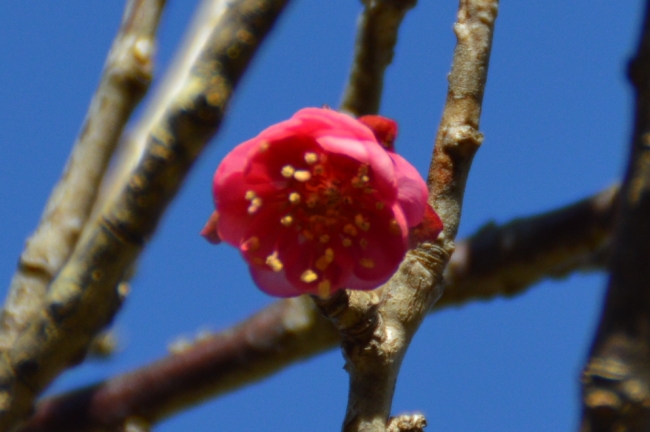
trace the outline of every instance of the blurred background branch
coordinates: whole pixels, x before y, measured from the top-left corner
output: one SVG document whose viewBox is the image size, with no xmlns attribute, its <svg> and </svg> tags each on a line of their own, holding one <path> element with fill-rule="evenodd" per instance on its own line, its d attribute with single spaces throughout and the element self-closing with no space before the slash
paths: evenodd
<svg viewBox="0 0 650 432">
<path fill-rule="evenodd" d="M 51 194 L 36 232 L 29 238 L 22 254 L 0 317 L 0 352 L 9 349 L 18 335 L 36 315 L 42 306 L 49 284 L 66 262 L 73 250 L 93 206 L 104 174 L 118 142 L 123 129 L 131 114 L 148 89 L 152 76 L 156 32 L 165 0 L 131 0 L 127 4 L 119 31 L 109 52 L 99 86 L 92 100 L 80 132 L 62 176 Z"/>
<path fill-rule="evenodd" d="M 375 114 L 379 111 L 385 71 L 393 59 L 399 27 L 407 12 L 416 5 L 417 0 L 364 0 L 364 9 L 358 21 L 355 55 L 352 68 L 341 104 L 340 109 L 357 117 L 368 114 Z"/>
<path fill-rule="evenodd" d="M 650 259 L 650 2 L 646 2 L 644 19 L 637 51 L 629 64 L 629 77 L 635 91 L 635 116 L 627 169 L 620 192 L 620 211 L 613 232 L 612 248 L 609 265 L 610 275 L 605 302 L 600 320 L 582 377 L 582 399 L 583 407 L 581 431 L 588 432 L 621 430 L 630 431 L 646 431 L 650 429 L 650 269 L 648 263 Z"/>
</svg>

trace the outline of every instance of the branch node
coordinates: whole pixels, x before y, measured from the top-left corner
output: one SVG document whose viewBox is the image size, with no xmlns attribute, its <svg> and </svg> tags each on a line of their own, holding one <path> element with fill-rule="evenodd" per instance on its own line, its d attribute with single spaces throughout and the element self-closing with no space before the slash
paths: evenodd
<svg viewBox="0 0 650 432">
<path fill-rule="evenodd" d="M 422 432 L 427 425 L 426 419 L 424 415 L 419 413 L 415 413 L 413 414 L 405 414 L 390 418 L 388 422 L 386 432 Z"/>
<path fill-rule="evenodd" d="M 352 341 L 369 340 L 374 333 L 378 323 L 377 307 L 380 297 L 375 290 L 369 292 L 349 290 L 340 291 L 328 298 L 324 299 L 316 296 L 311 296 L 323 315 L 331 321 L 341 334 L 343 340 Z"/>
</svg>

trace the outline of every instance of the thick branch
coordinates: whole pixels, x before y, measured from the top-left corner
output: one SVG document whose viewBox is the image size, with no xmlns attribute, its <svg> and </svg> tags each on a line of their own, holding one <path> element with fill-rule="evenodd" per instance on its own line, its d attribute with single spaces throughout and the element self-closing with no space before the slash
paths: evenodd
<svg viewBox="0 0 650 432">
<path fill-rule="evenodd" d="M 95 200 L 101 180 L 124 127 L 133 110 L 145 93 L 151 81 L 155 33 L 165 0 L 130 0 L 127 5 L 119 32 L 108 55 L 99 86 L 92 100 L 85 120 L 61 179 L 52 192 L 36 232 L 30 237 L 20 259 L 17 271 L 12 280 L 0 321 L 0 351 L 8 349 L 13 343 L 17 336 L 35 316 L 45 297 L 48 285 L 72 253 Z"/>
<path fill-rule="evenodd" d="M 582 431 L 608 431 L 612 430 L 645 431 L 650 430 L 650 292 L 649 288 L 650 274 L 650 149 L 650 1 L 646 6 L 646 11 L 641 38 L 636 56 L 630 64 L 629 75 L 636 90 L 635 121 L 628 167 L 621 191 L 620 214 L 615 227 L 610 268 L 611 272 L 603 311 L 582 379 L 583 387 L 583 406 Z"/>
<path fill-rule="evenodd" d="M 340 340 L 338 333 L 329 321 L 314 313 L 312 302 L 304 297 L 275 303 L 237 326 L 197 343 L 184 351 L 94 386 L 45 400 L 38 405 L 36 413 L 25 428 L 25 432 L 83 431 L 120 425 L 129 417 L 138 416 L 155 421 L 202 399 L 220 395 L 275 373 L 297 361 L 333 348 Z M 534 282 L 546 277 L 556 277 L 575 271 L 602 268 L 602 260 L 592 258 L 601 256 L 608 248 L 615 199 L 614 190 L 608 190 L 573 205 L 538 216 L 519 219 L 500 227 L 494 226 L 488 231 L 484 230 L 458 244 L 447 270 L 448 283 L 443 297 L 436 303 L 434 310 L 505 294 L 509 296 L 523 293 Z"/>
<path fill-rule="evenodd" d="M 120 305 L 122 294 L 117 288 L 119 282 L 154 231 L 166 207 L 178 190 L 185 176 L 202 149 L 218 129 L 232 92 L 260 43 L 266 35 L 285 4 L 286 0 L 242 0 L 233 2 L 202 52 L 184 85 L 166 109 L 164 117 L 152 127 L 145 152 L 121 193 L 108 203 L 90 229 L 85 231 L 70 259 L 52 283 L 44 307 L 3 357 L 0 366 L 0 384 L 4 403 L 0 408 L 0 429 L 6 430 L 28 414 L 34 397 L 61 371 L 81 360 L 93 335 L 112 320 Z"/>
<path fill-rule="evenodd" d="M 345 90 L 340 109 L 350 113 L 357 117 L 368 114 L 375 114 L 379 110 L 383 85 L 384 72 L 393 59 L 399 27 L 408 10 L 415 6 L 417 0 L 363 0 L 365 7 L 359 19 L 356 41 L 355 56 L 348 84 Z"/>
</svg>

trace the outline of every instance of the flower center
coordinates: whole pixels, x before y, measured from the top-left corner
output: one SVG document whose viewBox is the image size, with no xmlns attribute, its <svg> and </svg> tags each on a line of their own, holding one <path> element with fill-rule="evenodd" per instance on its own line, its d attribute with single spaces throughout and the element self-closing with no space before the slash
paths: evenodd
<svg viewBox="0 0 650 432">
<path fill-rule="evenodd" d="M 264 200 L 279 204 L 279 223 L 287 229 L 294 230 L 298 237 L 299 244 L 311 243 L 312 262 L 300 275 L 300 281 L 309 284 L 314 283 L 321 295 L 328 295 L 336 270 L 331 267 L 336 258 L 336 249 L 356 247 L 364 250 L 368 248 L 367 234 L 371 227 L 372 214 L 383 210 L 386 205 L 372 184 L 372 173 L 368 165 L 362 164 L 348 156 L 337 154 L 324 154 L 307 150 L 299 163 L 277 165 L 280 189 L 271 197 L 265 196 Z M 244 196 L 248 203 L 248 214 L 256 214 L 265 202 L 252 190 L 248 190 Z M 278 273 L 285 268 L 276 252 L 264 259 L 260 258 L 256 259 Z M 375 268 L 375 262 L 369 258 L 360 258 L 359 263 L 362 267 L 370 269 Z M 396 234 L 401 233 L 398 225 Z"/>
<path fill-rule="evenodd" d="M 319 154 L 307 151 L 304 155 L 305 166 L 295 167 L 289 164 L 282 166 L 280 173 L 286 180 L 286 185 L 282 192 L 286 204 L 279 223 L 286 227 L 291 227 L 299 232 L 301 242 L 316 241 L 326 246 L 336 241 L 345 247 L 350 247 L 360 234 L 371 229 L 367 212 L 372 208 L 372 202 L 376 202 L 375 207 L 382 208 L 385 204 L 377 199 L 375 192 L 371 185 L 369 168 L 344 156 Z M 254 212 L 257 207 L 253 197 L 250 202 Z M 336 164 L 327 159 L 338 158 L 343 160 Z M 363 247 L 364 241 L 358 237 L 359 245 Z"/>
</svg>

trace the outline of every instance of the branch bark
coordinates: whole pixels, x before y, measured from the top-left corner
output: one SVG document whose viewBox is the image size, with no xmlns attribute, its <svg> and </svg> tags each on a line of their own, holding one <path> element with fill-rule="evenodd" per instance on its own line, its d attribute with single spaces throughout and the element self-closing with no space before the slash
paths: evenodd
<svg viewBox="0 0 650 432">
<path fill-rule="evenodd" d="M 401 22 L 408 11 L 415 6 L 417 0 L 362 0 L 364 4 L 364 9 L 359 19 L 354 60 L 348 84 L 345 90 L 340 109 L 357 117 L 368 114 L 375 114 L 379 110 L 383 85 L 384 72 L 393 59 L 395 46 L 397 41 L 397 35 Z"/>
<path fill-rule="evenodd" d="M 595 195 L 568 206 L 538 215 L 514 220 L 500 227 L 490 222 L 469 238 L 459 242 L 445 271 L 446 291 L 434 308 L 463 305 L 469 301 L 488 300 L 496 297 L 520 295 L 522 291 L 544 278 L 561 278 L 576 271 L 600 270 L 605 269 L 611 246 L 610 236 L 618 202 L 619 187 L 612 187 Z"/>
<path fill-rule="evenodd" d="M 19 261 L 18 268 L 12 279 L 8 294 L 0 320 L 0 352 L 9 349 L 19 334 L 36 315 L 43 303 L 49 284 L 68 259 L 74 248 L 95 201 L 101 180 L 124 127 L 132 112 L 146 92 L 152 79 L 154 40 L 159 20 L 165 0 L 131 0 L 127 4 L 119 31 L 109 52 L 98 88 L 92 100 L 85 120 L 59 183 L 55 187 L 49 199 L 38 227 L 28 241 Z"/>
<path fill-rule="evenodd" d="M 582 399 L 583 407 L 581 431 L 587 432 L 620 430 L 631 431 L 645 431 L 650 429 L 650 292 L 648 284 L 650 280 L 650 183 L 650 3 L 647 3 L 640 41 L 637 52 L 629 67 L 629 76 L 636 90 L 635 109 L 635 120 L 628 166 L 621 192 L 621 211 L 615 227 L 609 280 L 604 307 L 599 324 L 582 377 Z"/>
<path fill-rule="evenodd" d="M 123 137 L 112 172 L 104 179 L 101 195 L 93 211 L 96 215 L 103 208 L 103 203 L 115 197 L 127 182 L 132 171 L 140 159 L 146 147 L 150 132 L 164 117 L 166 109 L 172 104 L 174 99 L 189 77 L 192 68 L 204 48 L 209 41 L 213 30 L 217 27 L 227 8 L 228 0 L 203 0 L 195 12 L 191 23 L 170 65 L 150 96 L 142 116 L 135 123 L 132 129 L 127 132 Z"/>
<path fill-rule="evenodd" d="M 153 126 L 150 132 L 145 153 L 118 196 L 109 202 L 79 241 L 71 257 L 52 283 L 45 304 L 0 360 L 0 430 L 8 430 L 29 414 L 35 396 L 64 369 L 82 360 L 92 337 L 112 320 L 120 305 L 125 293 L 119 290 L 118 285 L 126 271 L 137 257 L 152 234 L 167 205 L 178 190 L 184 177 L 203 148 L 218 129 L 232 92 L 260 43 L 269 31 L 287 0 L 241 0 L 233 2 L 203 50 L 185 83 L 166 109 L 163 118 Z"/>
<path fill-rule="evenodd" d="M 408 253 L 394 276 L 380 289 L 370 293 L 349 291 L 319 303 L 328 316 L 332 317 L 342 335 L 342 345 L 350 380 L 348 406 L 343 431 L 383 432 L 387 430 L 395 386 L 401 363 L 412 338 L 425 316 L 442 293 L 442 274 L 454 248 L 453 242 L 458 228 L 465 184 L 473 157 L 484 137 L 478 131 L 481 107 L 487 75 L 494 26 L 498 4 L 497 0 L 461 0 L 455 30 L 457 41 L 449 82 L 448 96 L 436 140 L 433 159 L 429 175 L 430 203 L 441 217 L 444 226 L 443 233 L 432 243 L 424 242 Z"/>
<path fill-rule="evenodd" d="M 236 326 L 196 342 L 186 350 L 93 386 L 46 399 L 38 404 L 36 412 L 22 432 L 69 432 L 116 428 L 130 417 L 141 417 L 153 423 L 205 398 L 218 396 L 271 375 L 296 362 L 333 348 L 341 341 L 338 332 L 331 323 L 314 310 L 313 304 L 308 297 L 278 301 Z M 547 277 L 561 277 L 572 272 L 604 269 L 602 257 L 607 255 L 617 190 L 610 189 L 572 205 L 543 214 L 516 220 L 501 227 L 492 226 L 459 243 L 446 271 L 447 284 L 444 295 L 435 305 L 433 311 L 478 300 L 486 300 L 499 295 L 513 296 L 524 292 L 535 282 Z"/>
</svg>

